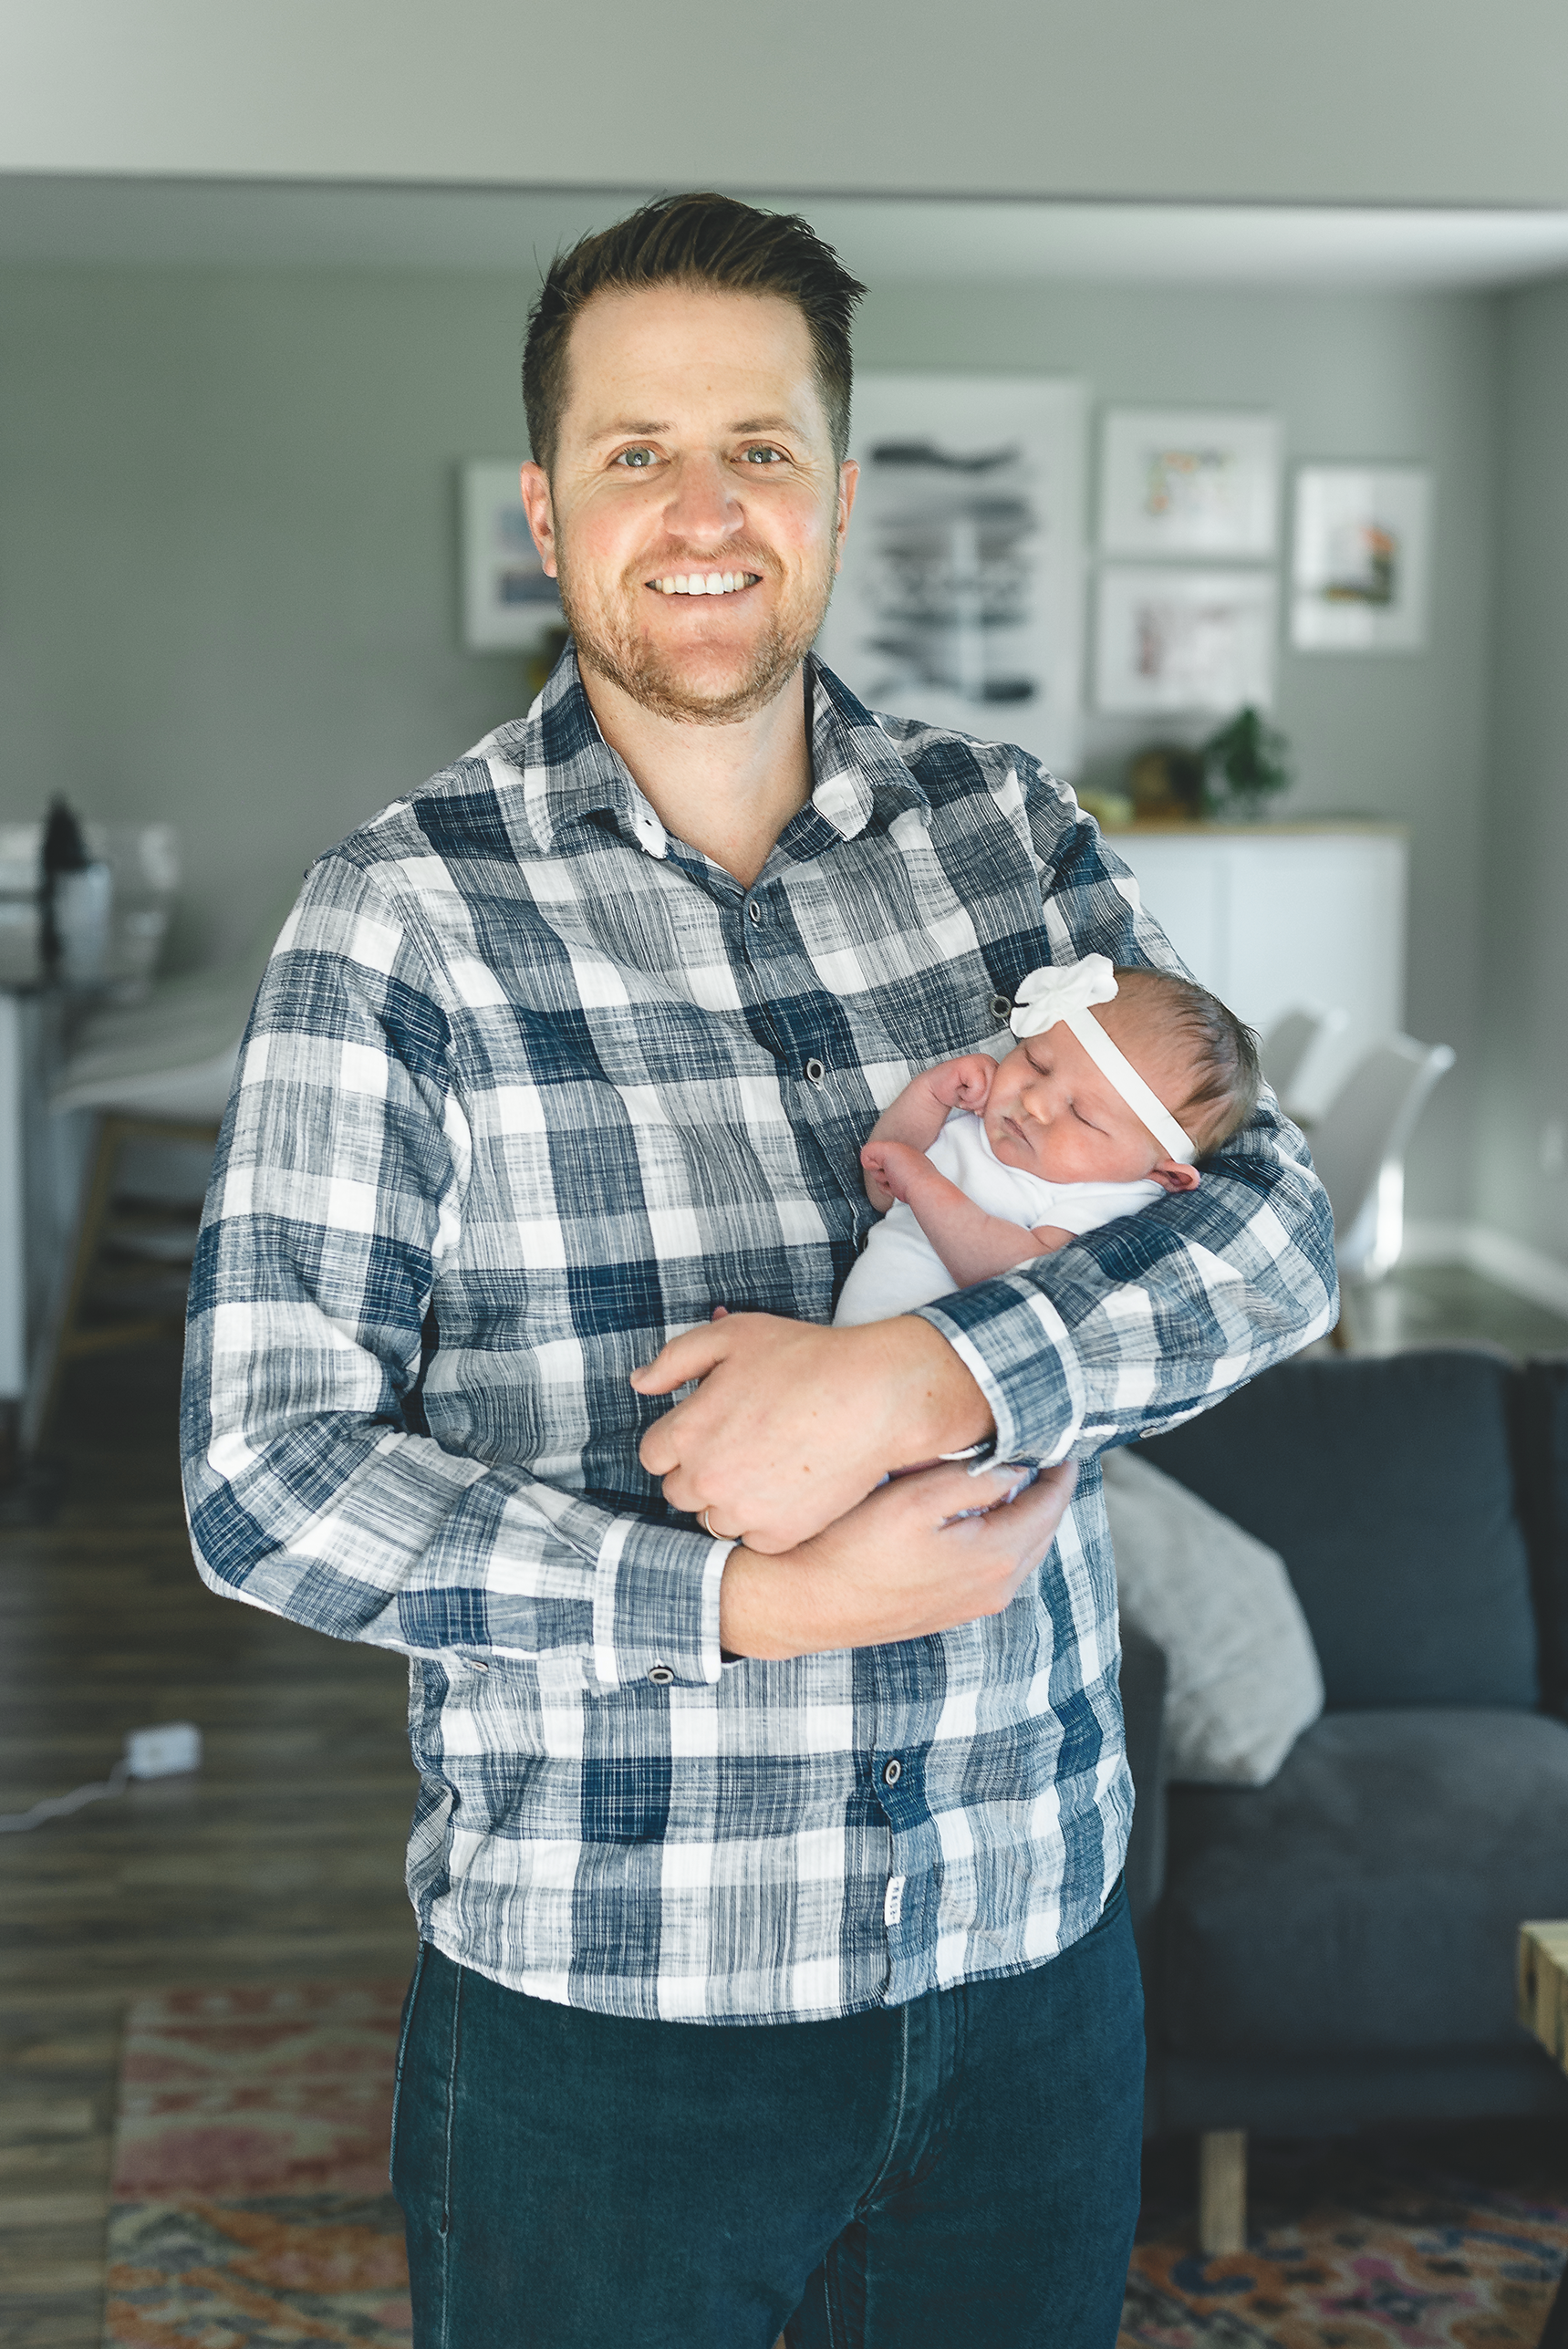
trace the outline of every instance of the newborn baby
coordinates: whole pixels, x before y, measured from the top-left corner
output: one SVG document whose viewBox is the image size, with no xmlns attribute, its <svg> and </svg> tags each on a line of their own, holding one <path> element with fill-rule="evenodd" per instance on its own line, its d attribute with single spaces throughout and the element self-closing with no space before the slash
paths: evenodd
<svg viewBox="0 0 1568 2349">
<path fill-rule="evenodd" d="M 941 1064 L 913 1081 L 877 1120 L 861 1154 L 869 1200 L 884 1213 L 844 1285 L 834 1318 L 840 1326 L 885 1319 L 1004 1273 L 1104 1223 L 1199 1184 L 1195 1161 L 1216 1151 L 1250 1117 L 1261 1085 L 1255 1037 L 1220 1002 L 1195 983 L 1147 969 L 1115 969 L 1104 955 L 1034 972 L 1021 984 L 1010 1024 L 1020 1042 L 999 1064 L 981 1050 Z"/>
</svg>

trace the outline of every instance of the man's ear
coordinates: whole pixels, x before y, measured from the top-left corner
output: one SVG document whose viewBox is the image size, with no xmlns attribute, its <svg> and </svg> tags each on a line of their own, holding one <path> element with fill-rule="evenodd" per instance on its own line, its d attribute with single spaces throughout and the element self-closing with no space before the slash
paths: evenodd
<svg viewBox="0 0 1568 2349">
<path fill-rule="evenodd" d="M 857 461 L 846 459 L 840 464 L 836 522 L 836 546 L 835 570 L 836 576 L 841 564 L 843 548 L 856 494 L 860 469 Z"/>
<path fill-rule="evenodd" d="M 1164 1158 L 1151 1171 L 1151 1178 L 1171 1194 L 1190 1191 L 1199 1186 L 1200 1177 L 1196 1168 Z"/>
<path fill-rule="evenodd" d="M 551 577 L 557 577 L 553 508 L 548 477 L 542 466 L 531 460 L 522 465 L 520 476 L 522 498 L 532 535 L 539 552 L 544 570 Z"/>
</svg>

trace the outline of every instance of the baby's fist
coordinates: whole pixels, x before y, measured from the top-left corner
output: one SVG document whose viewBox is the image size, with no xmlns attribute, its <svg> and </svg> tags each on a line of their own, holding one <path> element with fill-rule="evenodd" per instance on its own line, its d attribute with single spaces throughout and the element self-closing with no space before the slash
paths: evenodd
<svg viewBox="0 0 1568 2349">
<path fill-rule="evenodd" d="M 867 1178 L 867 1189 L 873 1204 L 884 1209 L 895 1200 L 903 1200 L 908 1197 L 911 1173 L 923 1155 L 899 1141 L 872 1139 L 861 1149 L 860 1161 Z"/>
<path fill-rule="evenodd" d="M 996 1070 L 996 1063 L 985 1053 L 971 1053 L 948 1061 L 931 1072 L 929 1080 L 939 1097 L 949 1108 L 968 1110 L 977 1114 L 983 1109 Z"/>
</svg>

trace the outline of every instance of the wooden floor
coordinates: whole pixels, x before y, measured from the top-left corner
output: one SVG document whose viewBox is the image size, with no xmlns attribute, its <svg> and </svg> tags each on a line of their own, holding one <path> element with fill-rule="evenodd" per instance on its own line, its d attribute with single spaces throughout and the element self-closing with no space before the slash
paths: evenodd
<svg viewBox="0 0 1568 2349">
<path fill-rule="evenodd" d="M 191 1566 L 174 1469 L 177 1356 L 171 1346 L 78 1364 L 57 1429 L 63 1480 L 57 1509 L 40 1525 L 0 1524 L 0 1814 L 104 1776 L 130 1728 L 185 1718 L 202 1729 L 207 1760 L 199 1778 L 151 1783 L 29 1835 L 0 1836 L 0 2340 L 7 2349 L 99 2349 L 108 2171 L 119 2033 L 127 1999 L 141 1989 L 404 1974 L 413 1959 L 412 1921 L 401 1886 L 402 1848 L 415 1784 L 405 1741 L 405 1667 L 393 1656 L 327 1640 L 206 1593 Z M 1480 1339 L 1518 1350 L 1568 1350 L 1568 1325 L 1469 1273 L 1415 1269 L 1351 1308 L 1358 1350 Z"/>
<path fill-rule="evenodd" d="M 129 1728 L 185 1719 L 202 1728 L 207 1753 L 199 1777 L 134 1784 L 125 1796 L 26 1834 L 0 1835 L 0 2339 L 7 2349 L 99 2349 L 108 2174 L 119 2032 L 128 1998 L 146 1988 L 407 1974 L 415 1939 L 400 1873 L 415 1783 L 406 1743 L 406 1668 L 398 1657 L 329 1640 L 206 1593 L 190 1564 L 174 1454 L 177 1351 L 154 1346 L 78 1365 L 59 1425 L 64 1476 L 59 1505 L 47 1524 L 0 1527 L 0 1814 L 105 1776 Z"/>
</svg>

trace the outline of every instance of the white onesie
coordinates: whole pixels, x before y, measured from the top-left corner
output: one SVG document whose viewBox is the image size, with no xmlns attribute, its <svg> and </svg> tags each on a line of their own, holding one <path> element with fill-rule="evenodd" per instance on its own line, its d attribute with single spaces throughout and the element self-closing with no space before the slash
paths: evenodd
<svg viewBox="0 0 1568 2349">
<path fill-rule="evenodd" d="M 961 1108 L 952 1112 L 926 1154 L 930 1163 L 983 1211 L 1028 1230 L 1052 1225 L 1079 1234 L 1137 1211 L 1166 1195 L 1155 1180 L 1058 1184 L 997 1159 L 979 1116 Z M 907 1204 L 897 1200 L 869 1232 L 864 1251 L 846 1279 L 834 1316 L 835 1325 L 856 1325 L 901 1315 L 951 1293 L 958 1286 Z"/>
</svg>

